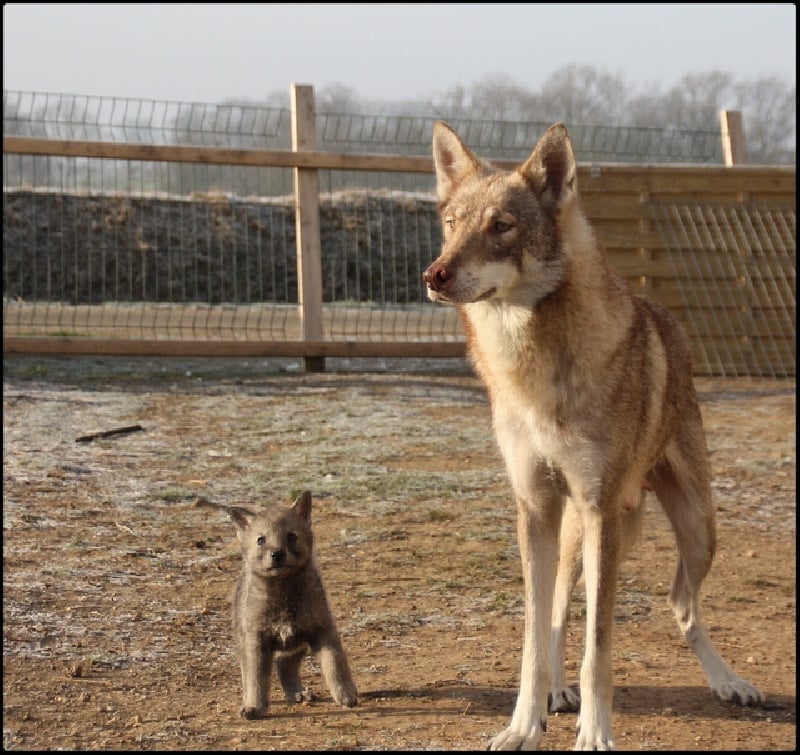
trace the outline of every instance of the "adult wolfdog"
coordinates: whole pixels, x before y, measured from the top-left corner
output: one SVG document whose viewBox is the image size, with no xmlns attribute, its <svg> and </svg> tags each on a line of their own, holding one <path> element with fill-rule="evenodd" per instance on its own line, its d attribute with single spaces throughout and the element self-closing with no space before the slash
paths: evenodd
<svg viewBox="0 0 800 755">
<path fill-rule="evenodd" d="M 591 227 L 579 206 L 574 153 L 564 124 L 550 126 L 524 164 L 509 172 L 495 169 L 474 154 L 448 125 L 437 121 L 432 137 L 443 233 L 442 253 L 423 274 L 431 300 L 457 305 L 464 324 L 471 362 L 488 390 L 496 439 L 506 463 L 518 510 L 518 534 L 524 579 L 525 627 L 519 694 L 509 727 L 490 740 L 491 749 L 534 749 L 540 745 L 549 710 L 580 709 L 576 749 L 612 749 L 612 635 L 616 586 L 620 561 L 641 523 L 645 490 L 653 490 L 672 524 L 679 552 L 677 572 L 669 599 L 682 632 L 701 663 L 713 691 L 722 699 L 750 706 L 763 701 L 762 693 L 731 670 L 714 646 L 700 618 L 698 592 L 715 554 L 715 527 L 705 437 L 694 386 L 687 338 L 680 326 L 662 306 L 633 294 L 626 282 L 612 272 Z M 582 569 L 585 575 L 587 610 L 586 645 L 580 675 L 580 699 L 565 685 L 564 649 L 569 597 Z"/>
</svg>

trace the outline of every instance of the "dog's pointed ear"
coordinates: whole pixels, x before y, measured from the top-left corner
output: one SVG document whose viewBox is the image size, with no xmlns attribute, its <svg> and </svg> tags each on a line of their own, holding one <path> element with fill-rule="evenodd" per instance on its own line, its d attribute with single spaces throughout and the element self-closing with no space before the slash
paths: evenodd
<svg viewBox="0 0 800 755">
<path fill-rule="evenodd" d="M 464 144 L 452 128 L 442 121 L 436 121 L 433 128 L 433 154 L 437 180 L 437 193 L 440 201 L 446 201 L 452 194 L 464 181 L 481 173 L 487 166 L 468 148 Z"/>
<path fill-rule="evenodd" d="M 543 204 L 561 209 L 575 199 L 577 188 L 577 169 L 573 151 L 566 127 L 563 123 L 556 123 L 550 127 L 540 139 L 527 161 L 518 169 L 526 181 L 541 198 Z"/>
<path fill-rule="evenodd" d="M 310 523 L 312 500 L 312 495 L 310 491 L 306 490 L 298 496 L 293 505 L 293 509 L 299 518 Z"/>
<path fill-rule="evenodd" d="M 222 506 L 236 527 L 237 537 L 242 540 L 245 532 L 256 515 L 250 510 L 242 507 L 232 506 Z"/>
</svg>

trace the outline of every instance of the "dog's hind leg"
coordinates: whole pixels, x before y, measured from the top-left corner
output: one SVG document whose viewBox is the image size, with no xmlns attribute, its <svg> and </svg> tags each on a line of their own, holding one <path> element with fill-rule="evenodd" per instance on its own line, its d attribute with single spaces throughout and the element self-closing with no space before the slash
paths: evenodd
<svg viewBox="0 0 800 755">
<path fill-rule="evenodd" d="M 552 678 L 550 694 L 548 700 L 549 712 L 560 712 L 577 711 L 579 707 L 579 694 L 567 685 L 565 661 L 566 655 L 566 638 L 569 616 L 571 595 L 582 571 L 582 529 L 581 518 L 572 501 L 568 498 L 561 523 L 559 547 L 559 560 L 555 586 L 551 633 L 551 670 Z"/>
<path fill-rule="evenodd" d="M 700 617 L 699 594 L 701 584 L 710 569 L 715 549 L 715 525 L 706 460 L 705 446 L 696 430 L 686 428 L 678 442 L 670 445 L 665 459 L 654 468 L 648 478 L 668 517 L 675 533 L 679 555 L 677 571 L 669 600 L 683 635 L 700 662 L 712 690 L 720 699 L 744 705 L 755 705 L 764 702 L 764 695 L 754 686 L 736 674 L 721 656 L 709 636 Z"/>
</svg>

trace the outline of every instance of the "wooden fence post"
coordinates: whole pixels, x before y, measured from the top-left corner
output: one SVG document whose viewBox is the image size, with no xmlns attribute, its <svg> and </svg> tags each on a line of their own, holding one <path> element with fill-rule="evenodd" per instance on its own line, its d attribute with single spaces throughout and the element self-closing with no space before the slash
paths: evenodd
<svg viewBox="0 0 800 755">
<path fill-rule="evenodd" d="M 746 147 L 743 126 L 742 113 L 738 111 L 721 110 L 720 115 L 720 121 L 724 164 L 728 167 L 747 164 Z"/>
<path fill-rule="evenodd" d="M 294 168 L 298 293 L 298 301 L 303 341 L 323 341 L 321 247 L 319 205 L 319 183 L 317 170 L 308 168 Z M 316 146 L 316 113 L 313 86 L 293 83 L 291 87 L 291 113 L 292 151 L 314 150 Z M 303 358 L 306 372 L 322 372 L 325 368 L 325 358 L 321 356 L 308 356 Z"/>
</svg>

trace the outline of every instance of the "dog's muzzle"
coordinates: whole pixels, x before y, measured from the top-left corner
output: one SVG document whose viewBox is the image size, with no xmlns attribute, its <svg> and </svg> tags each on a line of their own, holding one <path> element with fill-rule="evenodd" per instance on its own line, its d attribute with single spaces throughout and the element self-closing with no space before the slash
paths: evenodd
<svg viewBox="0 0 800 755">
<path fill-rule="evenodd" d="M 444 263 L 434 262 L 427 268 L 423 274 L 423 279 L 430 291 L 440 294 L 444 292 L 448 285 L 453 279 L 453 274 Z"/>
</svg>

